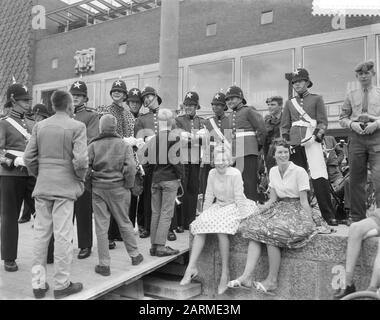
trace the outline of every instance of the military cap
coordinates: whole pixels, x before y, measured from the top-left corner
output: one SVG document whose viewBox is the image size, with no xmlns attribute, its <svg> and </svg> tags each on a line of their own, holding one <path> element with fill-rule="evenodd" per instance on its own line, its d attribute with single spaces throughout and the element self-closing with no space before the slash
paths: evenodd
<svg viewBox="0 0 380 320">
<path fill-rule="evenodd" d="M 313 83 L 311 81 L 309 77 L 309 74 L 307 70 L 303 68 L 297 68 L 297 70 L 296 71 L 292 73 L 292 77 L 291 82 L 293 83 L 300 80 L 308 81 L 310 83 L 307 85 L 307 89 L 308 88 L 312 87 Z"/>
<path fill-rule="evenodd" d="M 196 92 L 192 91 L 189 91 L 185 96 L 185 98 L 183 102 L 183 105 L 196 105 L 198 110 L 199 108 L 200 110 L 199 100 L 199 96 Z"/>
<path fill-rule="evenodd" d="M 50 114 L 47 107 L 43 104 L 37 104 L 32 108 L 33 114 L 37 114 L 42 116 L 46 118 L 50 117 Z"/>
<path fill-rule="evenodd" d="M 142 100 L 143 100 L 145 96 L 149 95 L 153 95 L 157 97 L 158 103 L 160 106 L 162 102 L 162 101 L 161 97 L 158 95 L 156 91 L 153 87 L 147 86 L 142 90 L 141 95 Z"/>
<path fill-rule="evenodd" d="M 360 71 L 366 72 L 374 69 L 374 62 L 372 60 L 368 60 L 360 63 L 355 67 L 355 72 L 362 72 Z"/>
<path fill-rule="evenodd" d="M 20 100 L 31 100 L 31 98 L 29 94 L 28 89 L 25 85 L 19 83 L 15 83 L 8 87 L 6 95 L 7 101 L 5 105 L 4 104 L 4 108 L 8 108 L 12 106 L 12 103 L 11 99 L 13 99 L 17 101 Z"/>
<path fill-rule="evenodd" d="M 70 93 L 73 95 L 81 95 L 86 97 L 87 99 L 87 87 L 85 83 L 86 82 L 80 81 L 75 81 L 77 82 L 73 83 L 70 89 Z"/>
<path fill-rule="evenodd" d="M 224 107 L 224 111 L 227 111 L 228 109 L 228 108 L 225 101 L 225 94 L 221 92 L 219 92 L 215 94 L 211 103 L 211 105 L 223 105 Z"/>
<path fill-rule="evenodd" d="M 110 91 L 110 95 L 115 91 L 120 91 L 126 94 L 127 95 L 128 93 L 126 83 L 122 80 L 118 80 L 114 82 L 113 83 Z"/>
<path fill-rule="evenodd" d="M 131 88 L 128 93 L 127 99 L 128 103 L 129 101 L 133 101 L 142 103 L 142 98 L 141 91 L 137 88 Z"/>
<path fill-rule="evenodd" d="M 237 97 L 241 99 L 242 99 L 243 104 L 246 105 L 247 102 L 246 101 L 243 94 L 242 89 L 237 86 L 232 86 L 228 88 L 226 92 L 226 96 L 225 98 L 226 100 L 233 97 Z"/>
</svg>

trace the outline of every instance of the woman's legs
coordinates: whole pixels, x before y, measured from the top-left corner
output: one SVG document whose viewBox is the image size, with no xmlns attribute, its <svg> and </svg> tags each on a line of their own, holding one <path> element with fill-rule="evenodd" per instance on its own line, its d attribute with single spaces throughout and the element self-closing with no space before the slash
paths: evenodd
<svg viewBox="0 0 380 320">
<path fill-rule="evenodd" d="M 251 279 L 253 271 L 254 271 L 261 254 L 261 244 L 262 243 L 251 240 L 249 243 L 247 255 L 247 259 L 245 268 L 243 274 L 236 280 L 239 280 L 242 285 L 250 287 L 252 284 L 252 279 Z"/>
<path fill-rule="evenodd" d="M 269 268 L 269 272 L 267 277 L 262 283 L 264 287 L 268 290 L 273 290 L 277 288 L 278 275 L 280 267 L 281 259 L 281 252 L 280 248 L 271 245 L 267 245 Z"/>
<path fill-rule="evenodd" d="M 218 289 L 218 293 L 221 294 L 227 289 L 227 285 L 229 277 L 229 239 L 227 234 L 217 234 L 218 237 L 219 247 L 222 263 L 222 267 L 220 283 Z"/>
<path fill-rule="evenodd" d="M 205 244 L 206 234 L 196 234 L 194 237 L 188 266 L 187 266 L 185 274 L 182 280 L 181 281 L 181 285 L 184 285 L 190 283 L 192 276 L 197 274 L 197 269 L 196 264 Z"/>
</svg>

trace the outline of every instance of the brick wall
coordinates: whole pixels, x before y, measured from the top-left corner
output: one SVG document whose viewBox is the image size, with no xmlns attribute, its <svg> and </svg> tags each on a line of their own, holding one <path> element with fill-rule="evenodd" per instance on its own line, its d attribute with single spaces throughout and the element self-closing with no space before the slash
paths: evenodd
<svg viewBox="0 0 380 320">
<path fill-rule="evenodd" d="M 6 98 L 5 96 L 7 88 L 12 82 L 12 74 L 17 82 L 21 82 L 27 85 L 30 91 L 32 87 L 33 53 L 33 35 L 31 23 L 33 0 L 2 0 L 0 14 L 0 108 L 2 108 Z"/>
<path fill-rule="evenodd" d="M 181 58 L 275 41 L 332 31 L 331 22 L 331 17 L 312 16 L 312 0 L 185 0 L 180 3 L 179 57 Z M 76 50 L 96 47 L 96 73 L 159 62 L 160 7 L 142 13 L 121 18 L 111 21 L 44 38 L 37 42 L 35 66 L 36 73 L 34 79 L 35 84 L 71 78 L 75 75 L 74 70 L 75 63 L 73 57 Z M 380 17 L 348 17 L 346 23 L 347 28 L 380 22 Z M 274 9 L 274 24 L 260 25 L 261 12 Z M 217 35 L 212 37 L 206 37 L 206 27 L 207 23 L 217 23 Z M 118 44 L 126 41 L 128 45 L 127 54 L 118 56 Z M 59 59 L 59 69 L 52 71 L 51 66 L 51 61 L 54 57 Z"/>
</svg>

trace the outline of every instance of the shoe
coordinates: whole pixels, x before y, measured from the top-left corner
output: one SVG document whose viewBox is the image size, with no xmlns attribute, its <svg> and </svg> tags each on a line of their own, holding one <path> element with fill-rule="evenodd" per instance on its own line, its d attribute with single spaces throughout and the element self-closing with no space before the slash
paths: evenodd
<svg viewBox="0 0 380 320">
<path fill-rule="evenodd" d="M 54 264 L 54 257 L 48 257 L 47 260 L 47 264 Z"/>
<path fill-rule="evenodd" d="M 123 242 L 123 239 L 121 237 L 117 237 L 113 239 L 114 240 L 112 241 Z"/>
<path fill-rule="evenodd" d="M 192 279 L 196 277 L 198 274 L 198 270 L 196 269 L 193 270 L 184 272 L 186 273 L 185 274 L 180 283 L 182 286 L 190 284 Z"/>
<path fill-rule="evenodd" d="M 234 289 L 243 289 L 250 290 L 252 289 L 252 285 L 250 286 L 246 286 L 241 280 L 237 279 L 234 280 L 230 281 L 229 281 L 227 285 L 227 287 Z"/>
<path fill-rule="evenodd" d="M 178 226 L 175 230 L 176 233 L 184 233 L 184 229 L 181 225 L 179 228 Z"/>
<path fill-rule="evenodd" d="M 275 296 L 276 294 L 272 291 L 274 290 L 270 290 L 264 287 L 264 285 L 260 282 L 254 282 L 253 284 L 256 290 L 261 293 L 268 295 Z"/>
<path fill-rule="evenodd" d="M 144 259 L 142 255 L 143 254 L 139 254 L 139 255 L 135 257 L 131 257 L 133 267 L 134 266 L 139 265 Z"/>
<path fill-rule="evenodd" d="M 160 250 L 156 249 L 156 256 L 161 257 L 175 255 L 179 254 L 179 250 L 175 250 L 167 246 Z"/>
<path fill-rule="evenodd" d="M 30 218 L 22 217 L 18 220 L 19 225 L 20 224 L 21 224 L 29 222 L 31 218 L 29 217 Z"/>
<path fill-rule="evenodd" d="M 149 251 L 151 256 L 156 256 L 156 249 L 154 246 L 152 249 L 151 247 Z"/>
<path fill-rule="evenodd" d="M 174 232 L 173 231 L 169 231 L 168 233 L 167 240 L 169 241 L 173 241 L 177 240 L 177 238 Z"/>
<path fill-rule="evenodd" d="M 110 266 L 106 266 L 96 265 L 95 268 L 95 272 L 103 276 L 110 276 L 111 272 L 110 271 Z"/>
<path fill-rule="evenodd" d="M 348 295 L 352 293 L 356 292 L 356 289 L 354 284 L 353 284 L 349 286 L 346 286 L 346 288 L 341 288 L 335 291 L 333 298 L 335 300 L 339 300 Z"/>
<path fill-rule="evenodd" d="M 349 217 L 347 220 L 347 226 L 349 226 L 353 223 L 361 221 L 359 220 L 361 219 L 357 219 L 355 218 Z"/>
<path fill-rule="evenodd" d="M 328 225 L 333 226 L 338 226 L 338 224 L 337 220 L 333 218 L 334 219 L 331 219 L 327 221 Z"/>
<path fill-rule="evenodd" d="M 49 287 L 48 283 L 45 283 L 45 289 L 40 289 L 42 288 L 37 289 L 33 289 L 33 293 L 35 298 L 37 299 L 41 299 L 45 297 L 46 293 L 49 289 Z"/>
<path fill-rule="evenodd" d="M 150 236 L 150 232 L 146 230 L 143 230 L 140 234 L 140 238 L 148 238 Z"/>
<path fill-rule="evenodd" d="M 79 258 L 77 259 L 84 259 L 90 256 L 91 254 L 91 248 L 83 248 L 85 249 L 80 249 L 80 251 L 77 257 Z"/>
<path fill-rule="evenodd" d="M 109 244 L 109 250 L 112 250 L 116 248 L 116 244 L 115 241 L 111 241 L 110 239 Z"/>
<path fill-rule="evenodd" d="M 70 282 L 70 284 L 67 288 L 60 290 L 54 290 L 54 298 L 57 299 L 61 299 L 73 294 L 80 292 L 83 288 L 83 284 L 78 282 L 79 283 L 74 283 Z"/>
<path fill-rule="evenodd" d="M 18 267 L 16 262 L 13 260 L 5 260 L 4 263 L 4 267 L 5 271 L 10 272 L 14 272 L 18 271 Z"/>
</svg>

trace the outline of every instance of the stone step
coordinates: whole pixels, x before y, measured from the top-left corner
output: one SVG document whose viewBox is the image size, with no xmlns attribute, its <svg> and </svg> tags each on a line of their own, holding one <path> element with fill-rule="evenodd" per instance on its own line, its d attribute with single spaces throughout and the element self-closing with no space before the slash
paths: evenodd
<svg viewBox="0 0 380 320">
<path fill-rule="evenodd" d="M 162 275 L 164 276 L 159 277 L 155 276 L 147 276 L 143 278 L 144 286 L 144 294 L 146 295 L 163 298 L 163 299 L 182 300 L 187 300 L 201 294 L 201 283 L 191 283 L 185 286 L 181 286 L 179 283 L 182 277 L 171 277 Z"/>
</svg>

